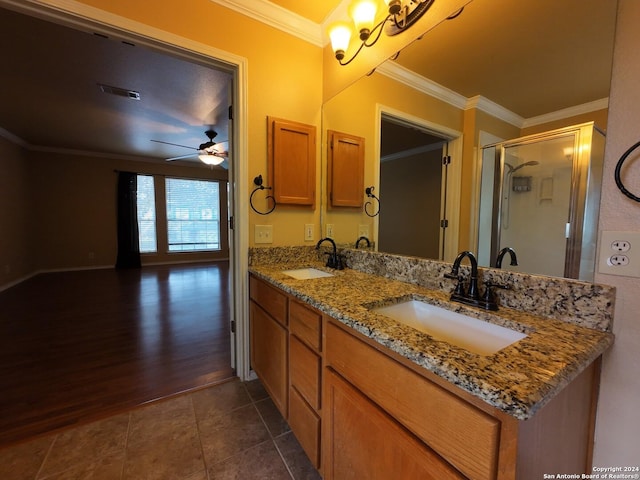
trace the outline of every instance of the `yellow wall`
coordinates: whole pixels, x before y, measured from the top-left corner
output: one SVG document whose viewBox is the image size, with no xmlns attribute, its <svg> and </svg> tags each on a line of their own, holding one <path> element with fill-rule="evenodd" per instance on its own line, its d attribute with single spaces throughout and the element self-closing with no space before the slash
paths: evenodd
<svg viewBox="0 0 640 480">
<path fill-rule="evenodd" d="M 378 178 L 376 157 L 380 126 L 376 119 L 376 109 L 378 104 L 402 113 L 458 131 L 462 131 L 463 112 L 450 105 L 397 82 L 384 75 L 376 73 L 358 81 L 344 90 L 323 106 L 323 164 L 322 168 L 323 176 L 326 177 L 326 130 L 335 130 L 365 138 L 365 169 L 363 193 L 364 198 L 364 188 L 373 185 L 378 187 Z M 360 209 L 335 208 L 327 211 L 324 223 L 332 223 L 334 227 L 334 238 L 339 243 L 352 244 L 358 237 L 358 225 L 369 225 L 370 236 L 373 237 L 373 220 Z M 326 183 L 323 183 L 323 199 L 326 199 Z M 375 200 L 370 211 L 377 206 Z"/>
<path fill-rule="evenodd" d="M 152 3 L 126 0 L 80 0 L 83 3 L 216 48 L 246 58 L 248 62 L 248 134 L 249 162 L 248 177 L 238 181 L 246 181 L 252 188 L 254 177 L 261 174 L 268 186 L 266 151 L 266 116 L 272 116 L 318 126 L 319 139 L 320 111 L 322 100 L 322 49 L 286 33 L 228 9 L 208 0 L 189 0 L 185 2 L 157 1 Z M 275 212 L 267 216 L 262 216 L 250 211 L 249 222 L 249 241 L 252 246 L 254 225 L 273 225 L 273 245 L 304 245 L 304 224 L 314 224 L 317 238 L 320 220 L 319 208 L 320 176 L 318 167 L 315 209 L 307 208 L 277 207 Z M 320 150 L 319 144 L 317 150 L 319 156 Z"/>
</svg>

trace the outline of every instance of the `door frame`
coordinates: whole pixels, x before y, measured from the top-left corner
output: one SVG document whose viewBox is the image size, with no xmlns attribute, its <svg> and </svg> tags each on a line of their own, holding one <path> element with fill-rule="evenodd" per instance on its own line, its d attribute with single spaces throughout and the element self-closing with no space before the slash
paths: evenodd
<svg viewBox="0 0 640 480">
<path fill-rule="evenodd" d="M 247 229 L 237 227 L 248 224 L 248 185 L 242 180 L 248 176 L 248 110 L 247 77 L 248 59 L 198 42 L 72 0 L 0 0 L 0 6 L 55 23 L 82 30 L 90 29 L 97 32 L 114 35 L 167 54 L 201 62 L 219 68 L 228 68 L 233 74 L 233 115 L 232 142 L 234 153 L 229 164 L 230 214 L 233 218 L 234 229 L 230 229 L 229 253 L 232 299 L 230 303 L 231 319 L 235 321 L 235 333 L 231 334 L 232 350 L 232 366 L 242 380 L 250 378 L 248 322 L 248 236 Z"/>
<path fill-rule="evenodd" d="M 462 144 L 463 136 L 462 132 L 441 125 L 382 104 L 377 103 L 374 121 L 376 125 L 374 144 L 374 183 L 382 198 L 383 194 L 379 189 L 380 183 L 380 164 L 381 126 L 383 117 L 390 117 L 404 124 L 416 126 L 428 132 L 444 138 L 448 140 L 449 157 L 451 158 L 445 183 L 443 178 L 442 195 L 446 195 L 446 199 L 441 199 L 441 204 L 445 210 L 441 213 L 448 221 L 447 233 L 444 237 L 444 242 L 441 241 L 440 250 L 444 252 L 442 260 L 452 263 L 458 253 L 460 214 L 460 203 L 462 168 Z M 379 219 L 376 215 L 374 222 L 375 240 L 379 230 Z M 440 234 L 442 239 L 442 228 Z"/>
</svg>

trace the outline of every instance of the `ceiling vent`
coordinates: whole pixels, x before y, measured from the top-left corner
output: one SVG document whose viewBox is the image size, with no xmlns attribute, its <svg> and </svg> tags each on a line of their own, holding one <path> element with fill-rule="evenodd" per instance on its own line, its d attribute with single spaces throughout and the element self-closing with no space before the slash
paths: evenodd
<svg viewBox="0 0 640 480">
<path fill-rule="evenodd" d="M 134 100 L 140 100 L 140 93 L 136 91 L 106 85 L 102 84 L 97 84 L 103 92 L 106 93 L 131 99 Z"/>
</svg>

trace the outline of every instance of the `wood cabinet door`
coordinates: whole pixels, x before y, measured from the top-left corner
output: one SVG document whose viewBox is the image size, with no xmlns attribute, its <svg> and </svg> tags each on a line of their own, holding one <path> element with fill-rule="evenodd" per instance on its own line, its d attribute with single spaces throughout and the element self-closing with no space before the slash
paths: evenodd
<svg viewBox="0 0 640 480">
<path fill-rule="evenodd" d="M 279 410 L 283 416 L 287 419 L 288 378 L 287 371 L 287 350 L 288 332 L 283 326 L 267 314 L 262 308 L 250 300 L 250 337 L 251 365 Z"/>
<path fill-rule="evenodd" d="M 276 202 L 282 204 L 287 204 L 311 206 L 315 206 L 316 152 L 316 127 L 296 122 L 268 117 L 267 133 L 268 137 L 268 176 L 270 180 Z"/>
<path fill-rule="evenodd" d="M 328 153 L 328 196 L 331 207 L 362 207 L 364 199 L 364 152 L 365 138 L 329 130 L 328 135 L 329 144 Z"/>
<path fill-rule="evenodd" d="M 332 370 L 327 369 L 325 379 L 323 444 L 324 466 L 324 480 L 346 480 L 350 479 L 385 480 L 391 479 L 400 480 L 430 480 L 464 479 L 465 477 L 443 460 L 434 452 L 408 432 L 367 398 Z"/>
</svg>

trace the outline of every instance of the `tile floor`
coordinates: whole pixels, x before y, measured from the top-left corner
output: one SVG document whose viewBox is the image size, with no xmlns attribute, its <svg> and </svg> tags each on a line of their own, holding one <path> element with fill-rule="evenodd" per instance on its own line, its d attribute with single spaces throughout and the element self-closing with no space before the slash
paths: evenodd
<svg viewBox="0 0 640 480">
<path fill-rule="evenodd" d="M 258 479 L 263 480 L 320 479 L 284 420 L 258 380 L 246 383 L 234 380 L 216 386 L 157 402 L 98 421 L 38 438 L 13 446 L 0 449 L 0 480 L 173 480 Z"/>
</svg>

